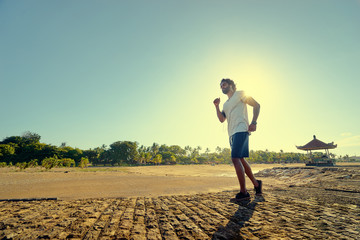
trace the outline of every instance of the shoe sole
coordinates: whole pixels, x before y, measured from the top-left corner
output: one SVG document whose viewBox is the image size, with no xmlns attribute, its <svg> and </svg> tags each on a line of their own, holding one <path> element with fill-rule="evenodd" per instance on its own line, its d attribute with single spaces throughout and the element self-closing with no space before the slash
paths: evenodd
<svg viewBox="0 0 360 240">
<path fill-rule="evenodd" d="M 230 202 L 240 202 L 247 201 L 251 199 L 251 197 L 246 197 L 248 198 L 240 198 L 242 199 L 232 198 L 231 197 Z"/>
</svg>

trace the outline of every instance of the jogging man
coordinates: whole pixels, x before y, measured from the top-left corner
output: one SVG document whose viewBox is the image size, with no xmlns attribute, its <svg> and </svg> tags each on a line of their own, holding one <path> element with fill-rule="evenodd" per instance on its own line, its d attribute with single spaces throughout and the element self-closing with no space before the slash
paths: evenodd
<svg viewBox="0 0 360 240">
<path fill-rule="evenodd" d="M 246 200 L 250 199 L 250 195 L 247 191 L 245 181 L 245 173 L 253 183 L 256 195 L 262 195 L 262 184 L 261 180 L 256 180 L 248 163 L 245 159 L 245 157 L 249 157 L 249 148 L 248 144 L 249 138 L 249 132 L 256 131 L 257 121 L 260 110 L 260 104 L 251 97 L 245 95 L 244 91 L 236 91 L 236 87 L 234 81 L 230 79 L 222 79 L 220 85 L 222 92 L 228 96 L 228 100 L 223 105 L 223 110 L 221 111 L 219 107 L 220 102 L 220 98 L 216 98 L 213 102 L 216 108 L 217 116 L 220 122 L 223 123 L 226 119 L 228 123 L 228 130 L 231 152 L 232 161 L 234 165 L 240 186 L 240 191 L 233 200 Z M 250 124 L 248 120 L 247 105 L 253 106 L 253 118 Z"/>
</svg>

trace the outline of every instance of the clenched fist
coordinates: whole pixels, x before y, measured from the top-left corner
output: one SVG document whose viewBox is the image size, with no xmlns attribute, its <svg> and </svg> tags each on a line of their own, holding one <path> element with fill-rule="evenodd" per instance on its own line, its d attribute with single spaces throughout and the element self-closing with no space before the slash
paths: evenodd
<svg viewBox="0 0 360 240">
<path fill-rule="evenodd" d="M 216 98 L 213 102 L 215 106 L 219 106 L 220 102 L 220 98 Z"/>
</svg>

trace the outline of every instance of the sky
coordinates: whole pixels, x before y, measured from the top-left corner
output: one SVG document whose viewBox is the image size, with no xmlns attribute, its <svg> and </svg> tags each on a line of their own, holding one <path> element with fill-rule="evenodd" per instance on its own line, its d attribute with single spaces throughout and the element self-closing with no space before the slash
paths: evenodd
<svg viewBox="0 0 360 240">
<path fill-rule="evenodd" d="M 217 147 L 229 147 L 226 122 L 222 124 L 217 120 L 213 99 L 221 97 L 221 106 L 228 98 L 219 90 L 222 77 L 234 79 L 238 90 L 244 90 L 247 95 L 253 97 L 261 106 L 257 129 L 250 137 L 250 149 L 306 153 L 295 148 L 311 141 L 314 135 L 325 143 L 333 142 L 339 146 L 330 152 L 339 155 L 360 155 L 360 108 L 356 106 L 360 101 L 360 0 L 303 0 L 299 1 L 279 0 L 223 0 L 131 0 L 61 0 L 0 0 L 0 140 L 10 136 L 18 136 L 27 131 L 39 134 L 42 142 L 58 146 L 62 143 L 85 150 L 111 144 L 117 141 L 137 141 L 139 145 L 150 146 L 154 143 L 172 145 L 208 148 L 212 151 Z M 249 118 L 252 119 L 252 109 L 249 105 Z"/>
</svg>

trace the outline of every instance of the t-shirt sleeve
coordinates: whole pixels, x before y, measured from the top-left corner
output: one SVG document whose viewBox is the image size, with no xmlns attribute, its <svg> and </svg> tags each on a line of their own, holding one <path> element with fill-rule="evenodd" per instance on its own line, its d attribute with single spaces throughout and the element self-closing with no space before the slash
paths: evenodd
<svg viewBox="0 0 360 240">
<path fill-rule="evenodd" d="M 239 96 L 241 101 L 244 102 L 246 101 L 246 96 L 244 91 L 239 91 Z"/>
</svg>

